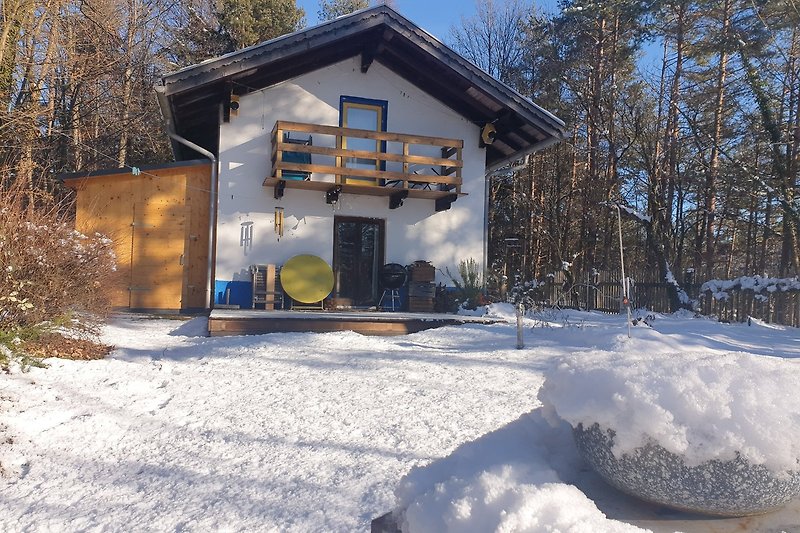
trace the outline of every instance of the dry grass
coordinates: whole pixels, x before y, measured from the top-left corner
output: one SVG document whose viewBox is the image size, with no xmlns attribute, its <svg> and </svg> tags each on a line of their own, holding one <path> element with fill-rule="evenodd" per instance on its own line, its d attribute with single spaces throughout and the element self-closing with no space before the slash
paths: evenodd
<svg viewBox="0 0 800 533">
<path fill-rule="evenodd" d="M 38 339 L 25 342 L 21 345 L 21 349 L 31 357 L 41 359 L 51 357 L 74 360 L 92 360 L 103 359 L 112 351 L 114 347 L 83 338 L 74 338 L 57 333 L 48 333 Z"/>
</svg>

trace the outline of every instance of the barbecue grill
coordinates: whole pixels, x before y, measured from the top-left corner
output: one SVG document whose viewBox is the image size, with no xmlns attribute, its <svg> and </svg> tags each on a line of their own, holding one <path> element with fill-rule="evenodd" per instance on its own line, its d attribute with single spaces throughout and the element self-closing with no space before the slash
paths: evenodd
<svg viewBox="0 0 800 533">
<path fill-rule="evenodd" d="M 395 263 L 389 263 L 380 268 L 379 275 L 380 283 L 384 290 L 378 305 L 381 308 L 385 309 L 390 308 L 393 312 L 401 307 L 401 303 L 399 293 L 399 289 L 406 284 L 408 275 L 406 268 L 402 265 Z M 390 305 L 384 306 L 383 303 L 387 296 L 390 300 Z"/>
<path fill-rule="evenodd" d="M 406 283 L 407 277 L 407 272 L 405 266 L 395 263 L 390 263 L 381 267 L 379 275 L 381 286 L 386 289 L 398 289 Z"/>
</svg>

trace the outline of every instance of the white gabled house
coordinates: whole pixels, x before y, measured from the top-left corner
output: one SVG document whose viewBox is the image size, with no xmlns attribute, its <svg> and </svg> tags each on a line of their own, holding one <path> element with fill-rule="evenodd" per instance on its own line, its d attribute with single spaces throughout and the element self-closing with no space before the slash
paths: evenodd
<svg viewBox="0 0 800 533">
<path fill-rule="evenodd" d="M 211 157 L 211 284 L 217 304 L 226 292 L 231 302 L 250 307 L 250 264 L 282 264 L 297 253 L 321 256 L 333 269 L 336 282 L 331 296 L 337 304 L 354 307 L 375 305 L 380 295 L 376 270 L 385 263 L 408 264 L 419 259 L 429 261 L 442 273 L 447 267 L 454 272 L 459 261 L 470 257 L 483 264 L 486 251 L 486 174 L 564 137 L 564 122 L 481 70 L 386 5 L 380 5 L 165 75 L 157 91 L 177 161 Z"/>
</svg>

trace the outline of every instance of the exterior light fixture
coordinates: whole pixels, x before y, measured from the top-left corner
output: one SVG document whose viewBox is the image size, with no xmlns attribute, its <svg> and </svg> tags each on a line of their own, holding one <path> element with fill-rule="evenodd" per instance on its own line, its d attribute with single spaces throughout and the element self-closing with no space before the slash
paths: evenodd
<svg viewBox="0 0 800 533">
<path fill-rule="evenodd" d="M 274 230 L 278 237 L 278 241 L 283 236 L 284 228 L 284 207 L 275 207 L 274 226 Z"/>
</svg>

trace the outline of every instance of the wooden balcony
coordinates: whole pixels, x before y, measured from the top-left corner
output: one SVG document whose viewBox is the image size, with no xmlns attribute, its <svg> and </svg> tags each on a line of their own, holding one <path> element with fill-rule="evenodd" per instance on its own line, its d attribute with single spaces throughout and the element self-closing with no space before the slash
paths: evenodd
<svg viewBox="0 0 800 533">
<path fill-rule="evenodd" d="M 466 195 L 461 192 L 463 163 L 462 158 L 463 140 L 282 121 L 277 121 L 272 132 L 272 175 L 264 180 L 264 186 L 273 187 L 275 199 L 281 198 L 287 189 L 304 189 L 324 192 L 328 203 L 335 203 L 341 193 L 389 197 L 389 209 L 399 208 L 406 198 L 433 199 L 437 211 L 446 210 L 460 196 Z M 375 151 L 346 148 L 348 143 L 364 146 L 364 140 L 376 146 Z"/>
</svg>

